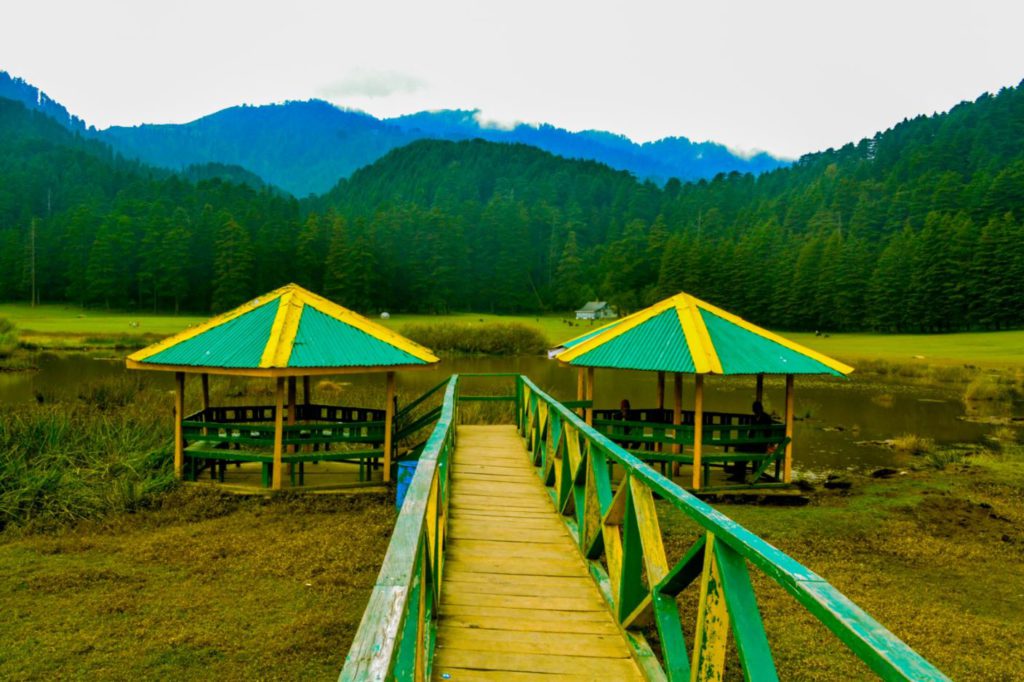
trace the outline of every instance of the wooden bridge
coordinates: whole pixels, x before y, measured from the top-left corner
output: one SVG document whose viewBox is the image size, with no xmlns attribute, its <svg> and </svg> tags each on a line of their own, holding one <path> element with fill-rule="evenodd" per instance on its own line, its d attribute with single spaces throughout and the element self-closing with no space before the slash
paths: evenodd
<svg viewBox="0 0 1024 682">
<path fill-rule="evenodd" d="M 436 425 L 422 453 L 361 624 L 341 672 L 340 680 L 629 680 L 721 680 L 729 660 L 747 680 L 779 679 L 750 578 L 751 566 L 777 583 L 881 678 L 895 680 L 947 680 L 945 676 L 819 576 L 704 503 L 588 425 L 521 375 L 504 375 L 515 379 L 515 392 L 507 396 L 461 396 L 458 375 L 448 380 Z M 667 561 L 658 519 L 658 505 L 669 505 L 693 521 L 700 531 L 694 545 L 674 565 Z M 515 402 L 515 423 L 502 426 L 457 426 L 459 404 L 484 399 Z M 685 641 L 677 596 L 686 588 L 700 590 L 692 643 Z M 726 656 L 731 641 L 737 655 Z"/>
</svg>

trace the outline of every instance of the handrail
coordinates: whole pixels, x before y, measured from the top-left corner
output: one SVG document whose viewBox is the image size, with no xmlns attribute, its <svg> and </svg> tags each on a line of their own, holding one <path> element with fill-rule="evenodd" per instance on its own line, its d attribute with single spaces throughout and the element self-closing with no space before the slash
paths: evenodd
<svg viewBox="0 0 1024 682">
<path fill-rule="evenodd" d="M 453 375 L 447 382 L 440 417 L 425 446 L 396 522 L 389 546 L 354 641 L 348 653 L 339 680 L 429 679 L 434 637 L 434 607 L 438 600 L 443 572 L 443 550 L 447 528 L 449 458 L 455 446 L 455 434 L 458 375 Z"/>
<path fill-rule="evenodd" d="M 894 680 L 947 680 L 946 676 L 815 573 L 689 493 L 590 426 L 524 376 L 520 378 L 517 423 L 552 498 L 576 540 L 619 623 L 630 633 L 635 656 L 649 675 L 689 680 L 693 665 L 697 679 L 722 679 L 730 624 L 746 679 L 778 679 L 747 568 L 747 561 L 780 585 L 882 678 Z M 674 567 L 667 564 L 653 496 L 657 495 L 701 526 L 706 532 Z M 699 576 L 700 600 L 692 659 L 687 655 L 676 596 Z M 659 663 L 637 626 L 653 620 L 658 630 L 663 663 Z M 609 463 L 618 464 L 626 472 L 613 495 Z"/>
</svg>

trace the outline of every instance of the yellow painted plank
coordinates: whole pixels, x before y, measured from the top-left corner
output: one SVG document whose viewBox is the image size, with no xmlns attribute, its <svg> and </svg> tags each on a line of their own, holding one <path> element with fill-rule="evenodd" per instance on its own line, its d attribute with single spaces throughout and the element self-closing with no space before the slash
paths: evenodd
<svg viewBox="0 0 1024 682">
<path fill-rule="evenodd" d="M 578 576 L 585 570 L 580 561 L 552 560 L 528 566 L 518 559 L 483 559 L 475 558 L 470 562 L 458 562 L 462 564 L 471 566 L 476 571 L 481 572 L 503 574 L 555 576 Z"/>
<path fill-rule="evenodd" d="M 442 674 L 446 667 L 464 667 L 482 670 L 514 671 L 540 674 L 553 673 L 566 673 L 587 675 L 596 680 L 618 680 L 643 679 L 632 659 L 570 657 L 558 655 L 532 654 L 509 652 L 482 652 L 439 647 L 434 662 L 435 670 Z"/>
<path fill-rule="evenodd" d="M 466 593 L 461 592 L 456 589 L 445 591 L 444 599 L 445 603 L 453 606 L 464 605 L 491 606 L 501 608 L 540 609 L 564 611 L 593 611 L 603 613 L 607 611 L 604 602 L 595 595 L 581 598 L 575 597 L 535 597 L 519 595 L 514 595 Z"/>
<path fill-rule="evenodd" d="M 449 534 L 449 539 L 470 539 L 503 541 L 513 543 L 555 542 L 568 540 L 564 531 L 558 530 L 528 529 L 507 528 L 503 529 L 478 527 L 474 528 L 466 528 L 456 524 Z"/>
<path fill-rule="evenodd" d="M 435 671 L 434 679 L 439 680 L 443 679 L 461 682 L 536 682 L 538 676 L 534 673 L 526 673 L 511 671 L 486 671 L 452 667 L 448 666 L 444 671 Z M 544 675 L 543 682 L 592 682 L 593 678 L 585 675 L 559 674 L 549 674 Z M 440 674 L 448 674 L 449 678 L 441 678 Z"/>
<path fill-rule="evenodd" d="M 621 637 L 621 631 L 608 619 L 587 619 L 569 616 L 549 619 L 541 619 L 531 618 L 530 611 L 510 610 L 505 611 L 518 611 L 524 615 L 519 617 L 504 615 L 450 613 L 443 615 L 440 622 L 449 627 L 457 627 L 512 630 L 532 633 L 539 637 L 552 632 L 600 634 Z M 573 614 L 587 614 L 591 612 L 569 612 Z"/>
<path fill-rule="evenodd" d="M 457 576 L 446 575 L 445 587 L 450 590 L 470 594 L 496 594 L 534 596 L 561 596 L 577 598 L 589 598 L 593 596 L 593 586 L 584 583 L 583 579 L 567 578 L 561 579 L 557 582 L 549 582 L 529 580 L 538 576 L 522 576 L 523 580 L 513 581 L 506 580 L 498 581 L 482 581 L 464 580 L 461 575 Z M 494 574 L 489 574 L 492 579 Z"/>
<path fill-rule="evenodd" d="M 572 633 L 548 633 L 545 637 L 539 638 L 532 633 L 520 631 L 476 629 L 442 626 L 438 630 L 438 637 L 443 639 L 447 648 L 478 651 L 533 653 L 569 656 L 584 656 L 594 658 L 629 658 L 629 652 L 621 636 Z"/>
</svg>

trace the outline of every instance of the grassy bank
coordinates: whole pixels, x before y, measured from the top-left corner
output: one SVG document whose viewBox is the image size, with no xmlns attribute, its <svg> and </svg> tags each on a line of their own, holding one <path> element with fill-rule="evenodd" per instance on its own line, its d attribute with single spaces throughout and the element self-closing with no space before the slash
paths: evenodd
<svg viewBox="0 0 1024 682">
<path fill-rule="evenodd" d="M 997 451 L 980 452 L 975 448 L 916 459 L 917 466 L 884 479 L 844 474 L 849 490 L 817 488 L 811 495 L 811 504 L 802 508 L 722 504 L 715 507 L 819 574 L 953 679 L 1000 680 L 1024 679 L 1024 614 L 1019 607 L 1024 595 L 1024 448 L 1007 440 Z M 756 592 L 781 679 L 819 680 L 874 679 L 863 665 L 773 581 L 752 570 Z M 681 556 L 696 537 L 693 524 L 672 510 L 663 507 L 667 546 L 670 556 Z M 692 587 L 683 593 L 683 613 L 696 614 L 696 590 Z M 687 641 L 692 641 L 694 618 L 684 617 Z M 1008 438 L 1019 439 L 1020 433 L 1008 432 Z"/>
<path fill-rule="evenodd" d="M 85 523 L 57 534 L 0 535 L 0 580 L 4 617 L 0 621 L 0 679 L 200 679 L 223 680 L 280 679 L 335 679 L 356 630 L 385 551 L 394 520 L 394 504 L 380 495 L 243 498 L 190 488 L 162 495 L 145 511 L 111 517 L 100 523 Z"/>
</svg>

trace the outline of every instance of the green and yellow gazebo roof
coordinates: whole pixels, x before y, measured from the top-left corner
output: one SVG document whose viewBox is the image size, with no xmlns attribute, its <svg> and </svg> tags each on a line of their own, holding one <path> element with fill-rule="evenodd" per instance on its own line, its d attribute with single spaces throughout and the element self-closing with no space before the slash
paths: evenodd
<svg viewBox="0 0 1024 682">
<path fill-rule="evenodd" d="M 185 372 L 204 372 L 272 377 L 346 373 L 421 368 L 437 363 L 439 359 L 428 349 L 360 315 L 294 284 L 289 284 L 130 355 L 126 363 L 128 368 Z"/>
<path fill-rule="evenodd" d="M 680 293 L 647 308 L 566 342 L 551 352 L 551 356 L 569 366 L 642 370 L 702 374 L 738 375 L 761 374 L 824 374 L 843 376 L 853 371 L 852 367 L 784 338 L 689 294 Z"/>
</svg>

